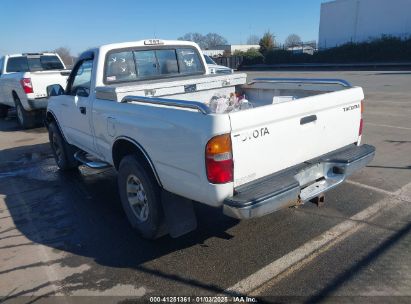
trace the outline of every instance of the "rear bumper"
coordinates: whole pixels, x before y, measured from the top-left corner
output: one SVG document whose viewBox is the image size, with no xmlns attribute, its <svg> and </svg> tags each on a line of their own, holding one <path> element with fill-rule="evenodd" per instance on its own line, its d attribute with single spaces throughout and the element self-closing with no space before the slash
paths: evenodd
<svg viewBox="0 0 411 304">
<path fill-rule="evenodd" d="M 343 182 L 346 178 L 367 165 L 374 158 L 375 152 L 375 147 L 368 145 L 357 146 L 355 145 L 348 146 L 315 159 L 293 167 L 272 175 L 242 186 L 236 189 L 236 194 L 232 197 L 225 200 L 223 204 L 223 213 L 229 216 L 240 219 L 246 219 L 258 217 L 268 214 L 283 208 L 303 203 L 322 194 Z"/>
<path fill-rule="evenodd" d="M 45 109 L 47 108 L 48 100 L 47 98 L 38 98 L 34 99 L 29 99 L 27 100 L 29 108 L 29 110 L 34 110 Z"/>
</svg>

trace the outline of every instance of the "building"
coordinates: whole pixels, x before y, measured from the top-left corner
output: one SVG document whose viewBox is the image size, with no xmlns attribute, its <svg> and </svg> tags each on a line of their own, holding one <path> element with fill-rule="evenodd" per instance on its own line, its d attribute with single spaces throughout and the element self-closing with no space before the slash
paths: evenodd
<svg viewBox="0 0 411 304">
<path fill-rule="evenodd" d="M 215 47 L 215 49 L 209 50 L 203 50 L 203 54 L 214 57 L 219 56 L 223 56 L 224 52 L 225 53 L 233 54 L 236 51 L 241 51 L 245 52 L 253 48 L 258 49 L 261 47 L 258 45 L 251 45 L 240 44 L 236 45 L 220 45 Z"/>
<path fill-rule="evenodd" d="M 255 45 L 239 44 L 237 45 L 234 44 L 230 45 L 221 45 L 216 47 L 216 49 L 223 50 L 228 53 L 234 54 L 233 53 L 236 51 L 241 51 L 245 52 L 252 48 L 259 49 L 260 47 L 259 45 Z"/>
<path fill-rule="evenodd" d="M 321 3 L 321 9 L 319 35 L 319 48 L 321 49 L 333 47 L 350 42 L 360 42 L 375 38 L 379 38 L 383 35 L 389 35 L 404 38 L 411 36 L 411 0 L 337 0 L 331 2 Z"/>
<path fill-rule="evenodd" d="M 202 51 L 204 55 L 206 55 L 212 57 L 218 57 L 223 56 L 224 52 L 224 50 L 216 50 L 212 49 L 214 50 L 204 50 Z"/>
<path fill-rule="evenodd" d="M 310 46 L 293 46 L 295 47 L 290 47 L 286 49 L 294 54 L 306 54 L 313 55 L 315 50 L 314 47 Z"/>
</svg>

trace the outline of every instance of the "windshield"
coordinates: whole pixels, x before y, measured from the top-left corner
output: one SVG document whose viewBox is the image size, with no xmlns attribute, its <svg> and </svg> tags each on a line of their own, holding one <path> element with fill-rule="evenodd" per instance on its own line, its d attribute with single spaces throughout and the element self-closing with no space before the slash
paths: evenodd
<svg viewBox="0 0 411 304">
<path fill-rule="evenodd" d="M 209 56 L 205 55 L 204 56 L 205 60 L 207 64 L 216 64 Z"/>
<path fill-rule="evenodd" d="M 35 55 L 33 56 L 28 56 L 12 57 L 8 59 L 7 66 L 7 72 L 31 72 L 49 70 L 60 70 L 65 68 L 58 57 L 54 55 Z"/>
</svg>

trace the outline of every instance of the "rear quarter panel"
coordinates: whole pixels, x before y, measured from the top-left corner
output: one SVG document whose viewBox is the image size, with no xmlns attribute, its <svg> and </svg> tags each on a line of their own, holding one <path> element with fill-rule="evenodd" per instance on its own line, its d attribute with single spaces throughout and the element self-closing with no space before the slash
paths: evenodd
<svg viewBox="0 0 411 304">
<path fill-rule="evenodd" d="M 20 83 L 20 79 L 27 77 L 29 77 L 30 73 L 9 73 L 1 75 L 1 79 L 0 84 L 2 87 L 1 91 L 2 93 L 2 103 L 14 107 L 15 105 L 13 97 L 13 90 L 17 94 L 23 106 L 27 110 L 29 110 L 29 106 L 27 100 L 28 96 L 23 90 Z"/>
<path fill-rule="evenodd" d="M 121 103 L 113 101 L 96 99 L 93 104 L 93 122 L 97 148 L 105 160 L 112 163 L 112 147 L 117 138 L 128 137 L 141 145 L 151 159 L 163 187 L 172 193 L 213 206 L 219 206 L 225 198 L 233 194 L 233 184 L 213 185 L 208 182 L 205 167 L 205 146 L 209 139 L 213 136 L 230 132 L 230 124 L 228 115 L 205 115 L 196 111 L 129 103 Z"/>
</svg>

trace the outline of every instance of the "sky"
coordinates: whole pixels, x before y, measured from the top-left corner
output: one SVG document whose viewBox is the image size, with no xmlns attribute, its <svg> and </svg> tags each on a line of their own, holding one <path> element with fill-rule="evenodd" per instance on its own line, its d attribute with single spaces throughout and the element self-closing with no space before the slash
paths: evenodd
<svg viewBox="0 0 411 304">
<path fill-rule="evenodd" d="M 198 32 L 204 34 L 215 32 L 223 36 L 232 44 L 244 44 L 251 34 L 261 35 L 269 29 L 281 44 L 290 33 L 297 33 L 303 41 L 318 40 L 320 4 L 326 0 L 216 0 L 201 1 L 177 0 L 172 1 L 162 0 L 104 0 L 1 0 L 0 35 L 0 54 L 53 50 L 59 47 L 68 47 L 74 56 L 89 48 L 109 43 L 139 40 L 147 38 L 175 39 L 189 32 Z"/>
</svg>

